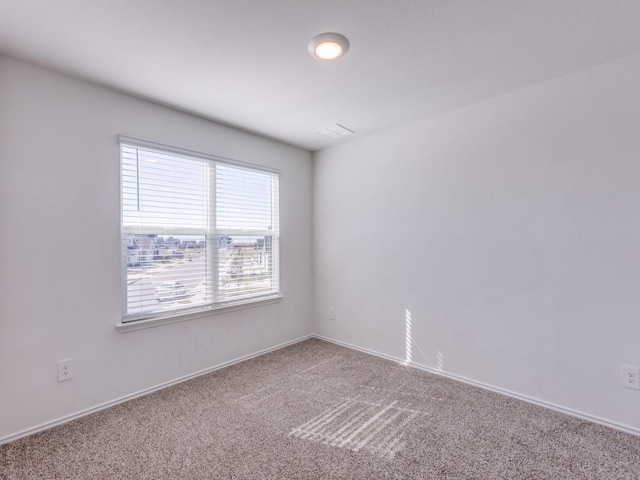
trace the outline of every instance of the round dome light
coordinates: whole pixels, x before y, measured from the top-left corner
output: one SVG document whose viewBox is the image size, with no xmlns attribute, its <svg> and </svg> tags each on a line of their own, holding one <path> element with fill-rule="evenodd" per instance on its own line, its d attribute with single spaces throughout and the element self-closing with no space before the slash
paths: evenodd
<svg viewBox="0 0 640 480">
<path fill-rule="evenodd" d="M 324 33 L 316 36 L 309 42 L 308 49 L 310 54 L 315 58 L 322 60 L 335 60 L 346 54 L 349 49 L 350 44 L 347 38 L 339 33 Z"/>
</svg>

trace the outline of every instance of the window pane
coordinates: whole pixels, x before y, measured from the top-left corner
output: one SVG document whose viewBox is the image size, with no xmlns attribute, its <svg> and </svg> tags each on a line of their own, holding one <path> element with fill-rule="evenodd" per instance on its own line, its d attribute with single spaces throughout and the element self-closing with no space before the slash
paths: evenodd
<svg viewBox="0 0 640 480">
<path fill-rule="evenodd" d="M 122 209 L 124 226 L 187 228 L 206 228 L 208 220 L 207 214 L 209 201 L 208 186 L 208 161 L 182 158 L 169 154 L 125 146 L 122 151 L 123 187 Z"/>
<path fill-rule="evenodd" d="M 207 274 L 207 254 L 206 237 L 202 235 L 178 235 L 166 237 L 158 235 L 146 235 L 128 234 L 127 239 L 127 314 L 136 314 L 175 309 L 197 305 L 211 301 L 207 294 L 210 281 Z"/>
<path fill-rule="evenodd" d="M 219 239 L 219 268 L 220 298 L 226 300 L 244 296 L 261 295 L 271 293 L 274 287 L 272 276 L 273 270 L 273 236 L 233 236 L 221 235 Z"/>
<path fill-rule="evenodd" d="M 272 180 L 273 174 L 226 165 L 218 165 L 216 171 L 216 212 L 217 228 L 223 230 L 236 230 L 240 229 L 244 231 L 259 230 L 272 230 L 274 225 L 273 216 L 273 197 Z"/>
</svg>

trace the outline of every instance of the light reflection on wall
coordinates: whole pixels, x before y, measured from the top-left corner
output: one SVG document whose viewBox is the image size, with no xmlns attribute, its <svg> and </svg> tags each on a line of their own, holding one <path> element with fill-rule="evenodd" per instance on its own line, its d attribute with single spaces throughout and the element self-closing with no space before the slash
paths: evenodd
<svg viewBox="0 0 640 480">
<path fill-rule="evenodd" d="M 404 318 L 405 333 L 404 337 L 405 343 L 404 349 L 405 349 L 404 361 L 400 363 L 406 366 L 414 363 L 413 353 L 414 349 L 420 354 L 419 357 L 426 360 L 426 366 L 434 369 L 439 372 L 444 372 L 444 354 L 439 350 L 436 351 L 435 363 L 432 358 L 414 341 L 413 324 L 413 317 L 411 311 L 406 307 Z M 420 360 L 413 366 L 420 366 Z"/>
<path fill-rule="evenodd" d="M 404 364 L 409 365 L 412 361 L 412 317 L 411 312 L 407 309 L 405 309 L 405 359 Z"/>
<path fill-rule="evenodd" d="M 442 353 L 438 350 L 436 353 L 436 370 L 441 371 L 445 370 L 444 369 L 444 357 Z"/>
</svg>

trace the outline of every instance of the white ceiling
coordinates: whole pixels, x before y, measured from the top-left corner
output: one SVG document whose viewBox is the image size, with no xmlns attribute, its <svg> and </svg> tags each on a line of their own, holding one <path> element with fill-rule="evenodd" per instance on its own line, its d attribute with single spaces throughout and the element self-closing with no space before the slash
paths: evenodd
<svg viewBox="0 0 640 480">
<path fill-rule="evenodd" d="M 640 0 L 185 0 L 0 0 L 0 52 L 40 64 L 211 119 L 314 150 L 493 97 L 640 51 Z M 307 43 L 314 35 L 329 31 L 341 32 L 351 40 L 350 53 L 335 63 L 320 62 L 308 56 Z M 337 122 L 357 132 L 338 140 L 321 136 L 316 132 Z"/>
</svg>

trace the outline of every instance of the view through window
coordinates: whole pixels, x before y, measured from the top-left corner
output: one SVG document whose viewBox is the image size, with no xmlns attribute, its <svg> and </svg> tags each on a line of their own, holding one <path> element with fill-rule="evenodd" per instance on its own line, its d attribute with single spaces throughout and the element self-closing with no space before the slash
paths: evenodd
<svg viewBox="0 0 640 480">
<path fill-rule="evenodd" d="M 123 321 L 197 311 L 214 306 L 239 303 L 279 294 L 278 259 L 278 174 L 246 166 L 231 164 L 211 158 L 204 158 L 126 143 L 121 143 L 122 176 L 122 217 Z"/>
</svg>

